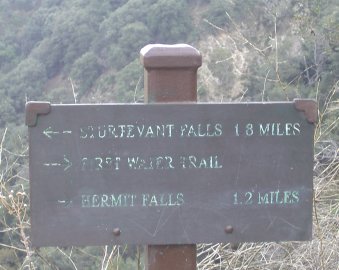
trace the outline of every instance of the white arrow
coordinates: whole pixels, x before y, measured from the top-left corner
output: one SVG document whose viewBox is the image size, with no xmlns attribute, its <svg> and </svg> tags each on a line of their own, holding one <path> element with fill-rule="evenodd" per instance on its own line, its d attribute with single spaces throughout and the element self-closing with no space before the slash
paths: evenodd
<svg viewBox="0 0 339 270">
<path fill-rule="evenodd" d="M 55 163 L 57 162 L 51 163 L 45 163 L 42 165 L 49 167 L 63 167 L 64 165 L 64 171 L 66 171 L 68 169 L 72 166 L 72 163 L 65 155 L 62 163 Z"/>
<path fill-rule="evenodd" d="M 70 200 L 58 200 L 57 202 L 60 204 L 65 205 L 63 206 L 68 207 L 72 205 L 72 201 Z"/>
<path fill-rule="evenodd" d="M 46 136 L 50 139 L 52 139 L 53 134 L 54 135 L 63 134 L 72 134 L 72 131 L 71 130 L 55 131 L 51 128 L 53 127 L 50 127 L 46 128 L 43 132 L 44 135 Z"/>
</svg>

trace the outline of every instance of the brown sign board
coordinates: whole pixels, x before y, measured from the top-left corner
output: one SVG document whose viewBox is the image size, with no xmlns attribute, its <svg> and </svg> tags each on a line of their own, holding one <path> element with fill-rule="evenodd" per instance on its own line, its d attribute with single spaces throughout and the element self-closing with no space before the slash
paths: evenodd
<svg viewBox="0 0 339 270">
<path fill-rule="evenodd" d="M 102 245 L 111 244 L 177 244 L 309 240 L 312 234 L 312 207 L 313 185 L 312 180 L 314 123 L 316 115 L 316 104 L 309 100 L 297 100 L 292 102 L 270 103 L 172 104 L 149 104 L 51 105 L 47 103 L 31 102 L 26 105 L 26 122 L 29 127 L 29 157 L 31 208 L 31 241 L 34 246 Z"/>
</svg>

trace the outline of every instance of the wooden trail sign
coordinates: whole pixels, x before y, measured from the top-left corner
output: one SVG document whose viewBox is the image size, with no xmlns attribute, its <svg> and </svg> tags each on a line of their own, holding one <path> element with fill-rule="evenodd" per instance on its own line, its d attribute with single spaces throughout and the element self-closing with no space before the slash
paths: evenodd
<svg viewBox="0 0 339 270">
<path fill-rule="evenodd" d="M 37 246 L 53 246 L 123 244 L 127 243 L 144 244 L 180 244 L 232 242 L 310 240 L 312 231 L 312 201 L 313 139 L 316 104 L 310 100 L 296 100 L 292 102 L 269 103 L 191 104 L 160 104 L 138 105 L 115 104 L 93 105 L 52 105 L 40 102 L 27 103 L 26 119 L 29 130 L 29 154 L 30 164 L 32 245 Z"/>
</svg>

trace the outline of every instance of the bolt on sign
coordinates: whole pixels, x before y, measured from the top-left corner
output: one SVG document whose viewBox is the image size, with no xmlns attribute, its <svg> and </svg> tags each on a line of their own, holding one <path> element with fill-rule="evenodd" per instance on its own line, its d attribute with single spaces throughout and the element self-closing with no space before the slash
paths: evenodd
<svg viewBox="0 0 339 270">
<path fill-rule="evenodd" d="M 29 159 L 31 203 L 31 239 L 34 246 L 103 245 L 110 244 L 174 244 L 306 240 L 312 237 L 312 202 L 313 136 L 317 110 L 315 102 L 310 100 L 295 100 L 291 102 L 268 103 L 176 104 L 143 104 L 57 105 L 41 102 L 29 102 L 26 106 L 26 122 L 29 128 Z"/>
</svg>

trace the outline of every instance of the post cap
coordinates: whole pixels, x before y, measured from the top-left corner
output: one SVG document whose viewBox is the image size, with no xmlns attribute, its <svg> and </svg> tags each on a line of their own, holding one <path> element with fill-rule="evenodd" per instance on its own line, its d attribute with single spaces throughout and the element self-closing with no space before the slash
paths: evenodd
<svg viewBox="0 0 339 270">
<path fill-rule="evenodd" d="M 140 52 L 140 59 L 142 64 L 146 69 L 159 68 L 197 68 L 201 66 L 202 62 L 202 57 L 199 51 L 193 47 L 189 45 L 185 44 L 176 44 L 172 45 L 162 44 L 149 44 L 142 48 Z"/>
</svg>

